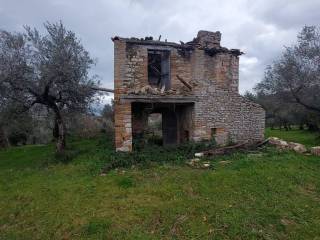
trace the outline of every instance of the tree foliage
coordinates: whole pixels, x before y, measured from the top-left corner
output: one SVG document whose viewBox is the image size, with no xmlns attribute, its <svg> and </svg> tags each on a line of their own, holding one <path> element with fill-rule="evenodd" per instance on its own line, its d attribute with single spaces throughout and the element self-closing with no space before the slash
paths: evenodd
<svg viewBox="0 0 320 240">
<path fill-rule="evenodd" d="M 277 118 L 282 122 L 290 122 L 312 124 L 319 121 L 320 113 L 320 29 L 313 26 L 305 26 L 298 35 L 296 44 L 285 48 L 281 56 L 266 68 L 264 79 L 255 87 L 256 95 L 256 101 L 263 105 L 267 111 L 267 115 Z"/>
<path fill-rule="evenodd" d="M 89 55 L 73 32 L 66 29 L 61 22 L 52 24 L 48 23 L 44 24 L 47 34 L 43 36 L 38 30 L 25 27 L 25 33 L 12 33 L 5 31 L 0 31 L 0 89 L 3 101 L 14 101 L 17 112 L 25 112 L 37 105 L 41 105 L 48 109 L 54 115 L 55 131 L 55 135 L 57 139 L 57 151 L 62 152 L 65 147 L 66 128 L 63 116 L 65 112 L 70 112 L 74 111 L 79 112 L 86 110 L 94 99 L 95 91 L 93 88 L 98 86 L 99 82 L 93 77 L 89 77 L 89 69 L 94 65 L 94 61 Z"/>
</svg>

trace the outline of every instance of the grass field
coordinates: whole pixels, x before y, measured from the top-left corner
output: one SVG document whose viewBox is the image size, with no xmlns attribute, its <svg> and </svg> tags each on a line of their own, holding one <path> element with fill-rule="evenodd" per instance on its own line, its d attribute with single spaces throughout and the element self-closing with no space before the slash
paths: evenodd
<svg viewBox="0 0 320 240">
<path fill-rule="evenodd" d="M 318 157 L 301 155 L 291 152 L 279 152 L 272 148 L 267 148 L 258 152 L 240 153 L 207 160 L 214 166 L 206 170 L 193 169 L 185 166 L 185 154 L 177 150 L 177 154 L 169 153 L 158 149 L 153 152 L 140 153 L 145 160 L 145 167 L 137 165 L 131 168 L 113 170 L 104 176 L 100 176 L 101 168 L 116 158 L 109 139 L 98 139 L 72 141 L 73 159 L 68 163 L 56 163 L 52 155 L 53 146 L 28 146 L 12 148 L 0 152 L 0 239 L 144 239 L 320 239 L 320 161 Z M 301 139 L 311 144 L 309 137 L 301 133 Z M 282 131 L 289 136 L 280 136 L 285 139 L 291 137 L 289 133 Z M 129 154 L 120 157 L 126 158 L 135 157 Z M 274 137 L 276 132 L 267 132 Z"/>
</svg>

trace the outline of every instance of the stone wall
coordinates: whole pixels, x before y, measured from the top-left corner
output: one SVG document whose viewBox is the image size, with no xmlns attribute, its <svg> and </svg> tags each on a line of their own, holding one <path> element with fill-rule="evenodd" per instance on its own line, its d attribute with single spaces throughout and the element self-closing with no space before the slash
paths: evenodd
<svg viewBox="0 0 320 240">
<path fill-rule="evenodd" d="M 200 50 L 196 50 L 194 56 L 194 79 L 198 84 L 193 93 L 198 96 L 198 100 L 195 106 L 195 122 L 193 140 L 211 139 L 213 129 L 217 129 L 216 136 L 216 140 L 218 144 L 223 145 L 232 142 L 247 141 L 252 142 L 262 140 L 264 136 L 265 112 L 260 106 L 245 99 L 238 94 L 238 82 L 239 76 L 238 72 L 239 66 L 239 57 L 228 53 L 218 54 L 214 57 L 209 56 Z"/>
<path fill-rule="evenodd" d="M 183 85 L 177 78 L 177 74 L 188 82 L 192 80 L 191 69 L 191 63 L 190 58 L 186 57 L 181 57 L 176 48 L 168 46 L 136 45 L 131 43 L 127 43 L 123 40 L 119 41 L 115 41 L 115 45 L 120 45 L 125 44 L 125 48 L 126 54 L 121 56 L 124 66 L 124 70 L 121 74 L 122 82 L 122 86 L 124 89 L 124 93 L 129 93 L 133 89 L 138 89 L 144 86 L 148 85 L 148 49 L 157 50 L 165 50 L 170 51 L 170 69 L 171 89 L 177 89 L 183 87 Z M 118 47 L 114 49 L 117 51 Z"/>
<path fill-rule="evenodd" d="M 208 140 L 214 137 L 217 143 L 222 145 L 234 142 L 247 141 L 252 142 L 264 139 L 264 132 L 265 112 L 260 106 L 241 97 L 238 92 L 239 78 L 239 51 L 229 50 L 220 46 L 221 33 L 217 32 L 200 31 L 192 43 L 192 47 L 185 51 L 185 45 L 163 42 L 126 39 L 118 38 L 114 40 L 115 53 L 115 121 L 116 149 L 122 151 L 132 151 L 132 111 L 131 102 L 124 100 L 120 97 L 135 94 L 134 89 L 141 89 L 148 84 L 148 49 L 170 51 L 170 67 L 171 89 L 176 91 L 170 94 L 194 96 L 196 100 L 191 106 L 178 113 L 179 132 L 188 134 L 189 139 L 195 141 Z M 185 86 L 178 80 L 177 75 L 193 86 L 191 91 L 186 91 Z M 169 93 L 164 93 L 160 98 L 166 98 Z M 183 119 L 187 119 L 185 123 Z"/>
</svg>

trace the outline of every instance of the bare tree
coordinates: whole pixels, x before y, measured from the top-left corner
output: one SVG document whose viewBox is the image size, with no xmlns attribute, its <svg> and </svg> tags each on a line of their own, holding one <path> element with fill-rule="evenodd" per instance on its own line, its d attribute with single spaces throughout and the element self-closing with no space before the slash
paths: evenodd
<svg viewBox="0 0 320 240">
<path fill-rule="evenodd" d="M 63 152 L 66 145 L 66 128 L 63 116 L 64 112 L 73 111 L 85 111 L 94 99 L 95 93 L 99 83 L 95 77 L 90 77 L 88 71 L 94 62 L 75 35 L 72 31 L 68 31 L 61 22 L 53 24 L 47 23 L 44 25 L 48 35 L 42 36 L 38 30 L 25 27 L 26 33 L 12 33 L 4 31 L 0 31 L 0 75 L 2 94 L 4 99 L 9 99 L 17 104 L 17 111 L 22 112 L 27 111 L 34 106 L 39 104 L 44 106 L 53 113 L 55 126 L 55 131 L 57 140 L 56 147 L 57 152 Z"/>
</svg>

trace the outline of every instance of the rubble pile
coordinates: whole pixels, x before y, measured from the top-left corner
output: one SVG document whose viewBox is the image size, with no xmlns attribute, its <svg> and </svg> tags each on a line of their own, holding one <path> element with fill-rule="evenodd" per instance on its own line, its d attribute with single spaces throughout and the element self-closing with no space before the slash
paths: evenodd
<svg viewBox="0 0 320 240">
<path fill-rule="evenodd" d="M 140 88 L 138 87 L 136 87 L 132 89 L 128 90 L 128 94 L 141 95 L 159 95 L 163 96 L 168 95 L 189 95 L 190 91 L 185 87 L 183 86 L 178 89 L 170 89 L 166 90 L 163 88 L 154 87 L 150 85 L 146 85 Z"/>
<path fill-rule="evenodd" d="M 303 153 L 307 152 L 307 148 L 302 144 L 293 142 L 288 142 L 283 140 L 276 137 L 270 137 L 268 140 L 268 141 L 271 145 L 275 145 L 277 148 L 282 149 L 287 149 L 294 150 L 294 151 L 299 153 Z"/>
<path fill-rule="evenodd" d="M 204 162 L 199 159 L 201 158 L 194 158 L 189 160 L 185 163 L 189 166 L 196 169 L 207 169 L 211 167 L 210 162 Z"/>
</svg>

